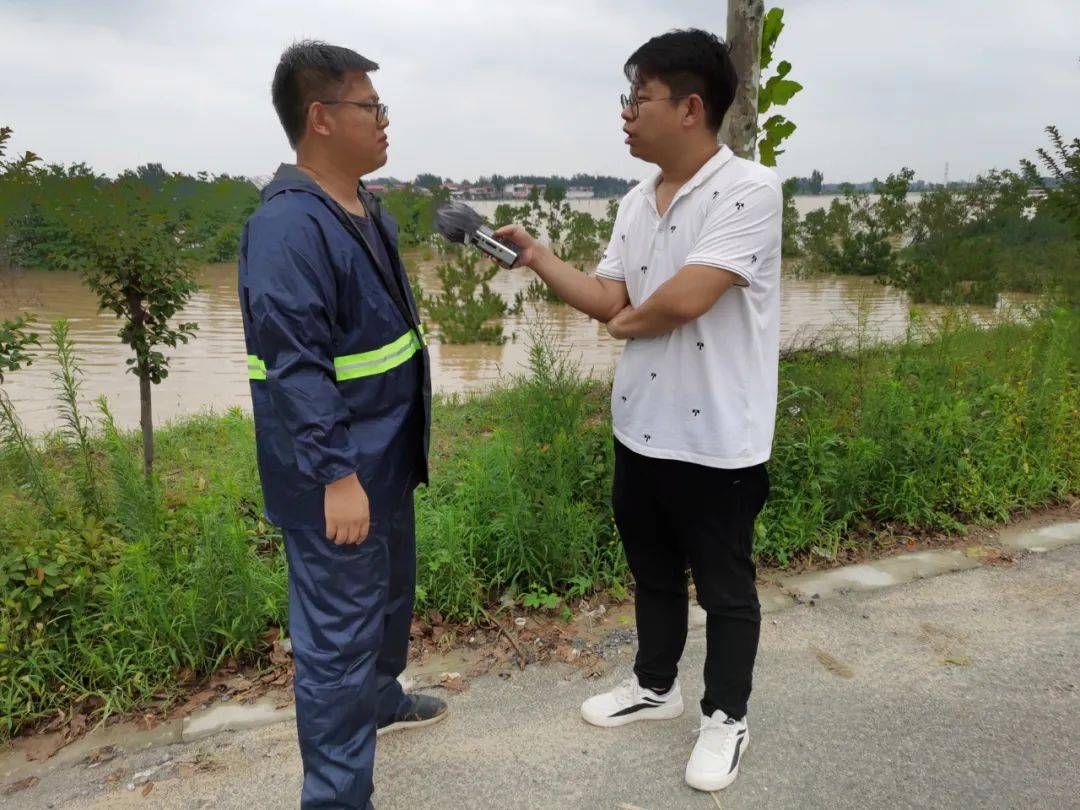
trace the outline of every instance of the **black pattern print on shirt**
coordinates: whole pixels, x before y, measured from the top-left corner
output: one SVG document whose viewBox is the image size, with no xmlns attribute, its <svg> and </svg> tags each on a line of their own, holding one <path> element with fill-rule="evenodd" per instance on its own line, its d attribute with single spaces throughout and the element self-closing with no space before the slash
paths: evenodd
<svg viewBox="0 0 1080 810">
<path fill-rule="evenodd" d="M 646 274 L 648 269 L 647 266 L 642 266 L 641 268 L 641 272 L 644 274 Z"/>
<path fill-rule="evenodd" d="M 712 199 L 715 200 L 717 199 L 719 195 L 719 191 L 714 191 L 712 195 Z"/>
<path fill-rule="evenodd" d="M 735 205 L 736 209 L 740 211 L 745 207 L 745 203 L 738 201 Z"/>
<path fill-rule="evenodd" d="M 620 240 L 624 242 L 625 242 L 625 234 L 621 234 L 620 236 Z"/>
<path fill-rule="evenodd" d="M 751 258 L 751 263 L 753 264 L 757 262 L 758 258 L 756 254 L 753 254 Z"/>
<path fill-rule="evenodd" d="M 674 233 L 676 230 L 676 226 L 674 225 L 673 224 L 670 228 L 670 232 Z"/>
<path fill-rule="evenodd" d="M 656 379 L 657 375 L 657 373 L 655 372 L 651 372 L 651 379 L 654 380 Z"/>
<path fill-rule="evenodd" d="M 643 434 L 643 438 L 647 444 L 651 439 L 651 435 L 647 434 Z"/>
<path fill-rule="evenodd" d="M 700 341 L 698 341 L 696 345 L 700 352 L 701 351 L 702 351 L 704 347 L 704 343 Z"/>
<path fill-rule="evenodd" d="M 701 412 L 700 409 L 692 409 L 692 413 L 695 417 L 699 416 Z"/>
<path fill-rule="evenodd" d="M 624 395 L 625 396 L 621 396 L 621 400 L 624 404 L 625 403 L 628 401 L 628 398 Z"/>
</svg>

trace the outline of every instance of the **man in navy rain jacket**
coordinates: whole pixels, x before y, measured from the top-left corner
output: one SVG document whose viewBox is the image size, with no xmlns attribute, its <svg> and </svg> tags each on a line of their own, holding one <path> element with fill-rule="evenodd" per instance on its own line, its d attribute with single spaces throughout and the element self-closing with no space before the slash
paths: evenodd
<svg viewBox="0 0 1080 810">
<path fill-rule="evenodd" d="M 397 227 L 359 180 L 386 163 L 388 112 L 368 78 L 378 65 L 350 50 L 317 42 L 299 42 L 284 52 L 273 79 L 272 101 L 297 157 L 296 165 L 283 165 L 263 192 L 261 205 L 246 225 L 241 247 L 239 291 L 247 348 L 260 472 L 267 518 L 283 530 L 289 569 L 289 629 L 295 659 L 297 726 L 304 771 L 303 808 L 370 808 L 376 733 L 437 722 L 445 716 L 446 704 L 427 695 L 405 695 L 397 678 L 405 668 L 415 585 L 414 487 L 426 482 L 430 421 L 430 373 L 418 313 L 397 248 Z"/>
</svg>

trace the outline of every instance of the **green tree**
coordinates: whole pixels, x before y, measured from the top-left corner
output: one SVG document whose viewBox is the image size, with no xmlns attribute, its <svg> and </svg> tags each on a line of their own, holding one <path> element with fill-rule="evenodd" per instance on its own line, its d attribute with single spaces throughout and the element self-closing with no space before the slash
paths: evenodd
<svg viewBox="0 0 1080 810">
<path fill-rule="evenodd" d="M 823 181 L 823 174 L 818 169 L 813 170 L 807 183 L 807 187 L 810 193 L 814 195 L 819 195 L 821 192 Z"/>
<path fill-rule="evenodd" d="M 413 182 L 416 187 L 425 188 L 431 190 L 441 187 L 443 180 L 438 175 L 427 173 L 419 173 Z"/>
<path fill-rule="evenodd" d="M 97 174 L 86 164 L 45 164 L 31 151 L 16 160 L 0 162 L 0 265 L 58 270 L 63 256 L 70 253 L 72 233 L 58 211 L 69 208 L 84 195 L 86 186 L 103 187 L 113 182 Z M 247 179 L 225 175 L 213 176 L 203 172 L 194 176 L 168 173 L 159 163 L 151 163 L 121 173 L 117 182 L 143 189 L 168 204 L 170 210 L 186 222 L 179 240 L 186 254 L 200 262 L 232 261 L 237 257 L 243 224 L 258 205 L 259 195 L 253 183 Z M 0 156 L 11 133 L 10 127 L 0 130 Z"/>
<path fill-rule="evenodd" d="M 545 202 L 552 204 L 562 202 L 566 197 L 566 186 L 561 184 L 553 183 L 546 186 L 543 193 L 543 198 Z"/>
<path fill-rule="evenodd" d="M 161 349 L 187 343 L 197 329 L 197 324 L 189 322 L 174 323 L 174 319 L 198 289 L 194 264 L 185 250 L 186 223 L 171 203 L 173 178 L 157 194 L 130 176 L 99 189 L 84 183 L 79 196 L 64 214 L 72 238 L 63 259 L 65 266 L 79 272 L 87 286 L 97 295 L 101 310 L 111 312 L 123 323 L 118 335 L 134 354 L 127 361 L 130 371 L 139 379 L 140 421 L 143 440 L 143 472 L 148 482 L 152 476 L 154 445 L 151 386 L 167 378 L 169 359 Z"/>
<path fill-rule="evenodd" d="M 380 197 L 385 208 L 394 218 L 398 225 L 399 243 L 401 247 L 414 247 L 427 241 L 434 232 L 434 212 L 438 205 L 446 198 L 444 188 L 431 195 L 426 195 L 410 188 L 388 191 Z"/>
<path fill-rule="evenodd" d="M 502 344 L 505 340 L 502 323 L 498 319 L 506 313 L 507 306 L 504 300 L 490 288 L 490 282 L 500 270 L 499 266 L 481 259 L 477 251 L 454 248 L 450 250 L 448 260 L 435 268 L 443 289 L 440 294 L 429 296 L 421 293 L 419 303 L 425 310 L 429 318 L 436 323 L 443 343 L 481 343 Z"/>
<path fill-rule="evenodd" d="M 880 196 L 875 203 L 873 212 L 876 218 L 878 227 L 888 235 L 900 235 L 906 228 L 909 210 L 907 198 L 914 175 L 914 170 L 904 167 L 897 173 L 890 173 L 884 183 L 875 179 L 873 183 L 874 192 Z"/>
<path fill-rule="evenodd" d="M 1055 212 L 1061 220 L 1070 224 L 1076 236 L 1080 239 L 1080 138 L 1075 138 L 1068 144 L 1055 126 L 1050 126 L 1045 129 L 1051 139 L 1051 149 L 1039 148 L 1037 152 L 1041 162 L 1049 173 L 1050 183 L 1042 177 L 1033 162 L 1026 160 L 1021 161 L 1026 180 L 1034 187 L 1043 190 L 1048 207 Z"/>
</svg>

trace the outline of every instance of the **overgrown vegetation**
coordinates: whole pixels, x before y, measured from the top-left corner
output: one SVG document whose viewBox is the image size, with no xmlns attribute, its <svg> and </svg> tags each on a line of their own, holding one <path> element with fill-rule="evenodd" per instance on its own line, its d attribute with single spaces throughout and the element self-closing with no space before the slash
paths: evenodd
<svg viewBox="0 0 1080 810">
<path fill-rule="evenodd" d="M 103 713 L 131 707 L 209 673 L 230 656 L 249 661 L 269 652 L 263 633 L 286 619 L 286 570 L 279 532 L 263 521 L 251 418 L 241 412 L 191 417 L 159 431 L 157 466 L 149 487 L 142 476 L 137 435 L 119 431 L 100 403 L 94 433 L 79 429 L 76 351 L 60 326 L 54 331 L 62 361 L 58 406 L 67 409 L 67 430 L 33 442 L 22 429 L 12 408 L 0 409 L 3 431 L 0 480 L 0 736 L 64 709 Z M 918 529 L 957 529 L 966 523 L 1002 520 L 1016 511 L 1058 502 L 1080 492 L 1080 312 L 1058 309 L 985 330 L 956 315 L 932 322 L 916 316 L 905 341 L 881 347 L 855 340 L 855 355 L 837 350 L 798 354 L 782 362 L 772 495 L 760 521 L 755 547 L 762 563 L 782 564 L 805 554 L 828 557 L 891 523 Z M 481 396 L 436 402 L 432 485 L 418 494 L 418 611 L 437 610 L 451 620 L 470 620 L 504 601 L 548 609 L 597 589 L 624 593 L 626 570 L 609 507 L 611 448 L 607 383 L 587 380 L 540 335 L 532 349 L 530 372 Z"/>
<path fill-rule="evenodd" d="M 507 314 L 522 314 L 526 303 L 559 301 L 544 283 L 535 278 L 524 292 L 517 293 L 511 306 L 491 289 L 489 282 L 501 271 L 499 267 L 481 259 L 478 251 L 441 248 L 448 259 L 436 267 L 442 291 L 434 296 L 418 290 L 417 299 L 429 319 L 436 324 L 443 342 L 452 343 L 480 342 L 498 344 L 505 341 L 502 323 L 497 320 Z M 587 212 L 572 210 L 562 187 L 550 186 L 542 192 L 535 187 L 528 201 L 520 205 L 501 204 L 496 209 L 494 227 L 516 222 L 525 226 L 530 232 L 546 237 L 555 253 L 563 260 L 575 264 L 583 273 L 593 267 L 612 232 L 618 201 L 609 201 L 606 217 L 599 220 Z"/>
<path fill-rule="evenodd" d="M 381 195 L 381 202 L 388 212 L 393 215 L 398 225 L 398 233 L 399 247 L 403 249 L 427 244 L 435 233 L 434 214 L 439 205 L 449 200 L 449 192 L 436 186 L 430 193 L 426 194 L 411 188 L 391 190 Z"/>
<path fill-rule="evenodd" d="M 70 228 L 72 217 L 92 214 L 79 206 L 98 204 L 92 196 L 117 199 L 122 193 L 145 204 L 175 236 L 177 246 L 184 257 L 201 264 L 236 260 L 242 226 L 258 204 L 258 191 L 248 179 L 223 175 L 168 173 L 158 164 L 147 164 L 122 173 L 114 180 L 98 174 L 85 164 L 48 164 L 31 151 L 14 159 L 3 161 L 4 148 L 12 133 L 10 126 L 0 128 L 0 268 L 67 269 L 65 258 L 81 247 L 80 236 Z"/>
<path fill-rule="evenodd" d="M 482 260 L 478 251 L 454 247 L 446 252 L 446 258 L 435 269 L 441 284 L 441 293 L 429 294 L 414 286 L 418 304 L 426 313 L 428 319 L 437 325 L 441 341 L 445 343 L 481 343 L 502 344 L 505 340 L 501 318 L 509 308 L 502 297 L 491 289 L 490 282 L 500 270 L 500 266 Z"/>
<path fill-rule="evenodd" d="M 605 218 L 598 219 L 587 212 L 573 210 L 566 196 L 566 189 L 561 186 L 549 186 L 542 191 L 534 187 L 526 201 L 520 205 L 502 204 L 496 207 L 494 227 L 515 223 L 523 225 L 529 232 L 547 239 L 552 249 L 559 258 L 584 270 L 597 261 L 612 232 L 619 200 L 608 200 Z"/>
<path fill-rule="evenodd" d="M 1066 143 L 1055 128 L 1049 128 L 1052 148 L 1038 152 L 1050 178 L 1041 178 L 1033 163 L 1024 161 L 1023 172 L 992 171 L 963 186 L 940 187 L 924 192 L 916 203 L 907 198 L 915 174 L 907 168 L 874 185 L 874 194 L 849 187 L 825 209 L 810 212 L 799 222 L 791 201 L 785 209 L 785 254 L 799 259 L 801 272 L 869 275 L 906 290 L 914 302 L 994 305 L 1003 291 L 1047 293 L 1072 302 L 1080 300 L 1080 141 Z M 784 186 L 789 201 L 797 184 Z"/>
</svg>

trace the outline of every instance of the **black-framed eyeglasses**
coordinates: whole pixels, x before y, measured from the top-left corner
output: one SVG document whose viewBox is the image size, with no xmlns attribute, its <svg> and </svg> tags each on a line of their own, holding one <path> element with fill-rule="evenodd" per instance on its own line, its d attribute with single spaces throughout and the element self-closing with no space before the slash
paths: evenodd
<svg viewBox="0 0 1080 810">
<path fill-rule="evenodd" d="M 362 108 L 373 108 L 375 111 L 376 123 L 381 124 L 388 120 L 389 107 L 386 103 L 372 102 L 366 102 L 347 100 L 319 100 L 319 103 L 326 105 L 345 104 L 353 105 Z"/>
<path fill-rule="evenodd" d="M 689 97 L 689 95 L 684 95 L 674 96 L 658 99 L 646 99 L 640 100 L 633 96 L 628 96 L 624 93 L 620 97 L 620 108 L 623 112 L 628 109 L 631 111 L 631 119 L 637 119 L 639 112 L 639 104 L 654 101 L 665 101 L 681 100 Z"/>
</svg>

